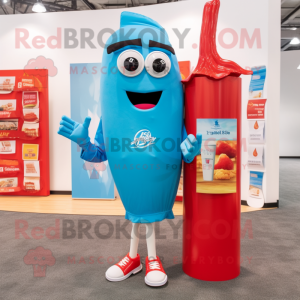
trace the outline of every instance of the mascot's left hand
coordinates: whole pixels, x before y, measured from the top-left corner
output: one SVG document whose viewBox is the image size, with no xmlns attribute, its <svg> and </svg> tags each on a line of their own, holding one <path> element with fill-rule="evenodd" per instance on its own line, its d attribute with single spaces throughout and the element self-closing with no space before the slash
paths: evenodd
<svg viewBox="0 0 300 300">
<path fill-rule="evenodd" d="M 185 161 L 188 161 L 186 162 L 191 163 L 197 155 L 201 154 L 200 153 L 202 141 L 202 135 L 198 133 L 196 139 L 195 136 L 191 134 L 182 142 L 180 147 L 184 157 Z"/>
</svg>

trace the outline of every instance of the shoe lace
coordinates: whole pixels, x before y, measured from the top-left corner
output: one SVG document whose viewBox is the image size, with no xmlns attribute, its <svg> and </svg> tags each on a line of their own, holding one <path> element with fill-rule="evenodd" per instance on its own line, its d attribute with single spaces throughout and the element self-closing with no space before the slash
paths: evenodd
<svg viewBox="0 0 300 300">
<path fill-rule="evenodd" d="M 153 270 L 154 269 L 156 269 L 161 270 L 161 269 L 160 265 L 158 261 L 150 261 L 149 264 L 149 268 Z"/>
<path fill-rule="evenodd" d="M 129 262 L 129 258 L 127 257 L 123 258 L 118 264 L 121 266 L 127 266 L 125 265 Z"/>
</svg>

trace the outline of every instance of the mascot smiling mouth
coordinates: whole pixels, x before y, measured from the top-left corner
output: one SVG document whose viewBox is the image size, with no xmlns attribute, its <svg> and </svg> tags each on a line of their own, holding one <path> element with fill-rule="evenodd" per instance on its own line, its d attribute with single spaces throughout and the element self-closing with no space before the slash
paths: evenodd
<svg viewBox="0 0 300 300">
<path fill-rule="evenodd" d="M 149 93 L 139 93 L 126 91 L 128 97 L 131 103 L 137 108 L 143 110 L 147 110 L 155 107 L 158 103 L 161 97 L 162 93 L 162 91 L 153 92 Z"/>
</svg>

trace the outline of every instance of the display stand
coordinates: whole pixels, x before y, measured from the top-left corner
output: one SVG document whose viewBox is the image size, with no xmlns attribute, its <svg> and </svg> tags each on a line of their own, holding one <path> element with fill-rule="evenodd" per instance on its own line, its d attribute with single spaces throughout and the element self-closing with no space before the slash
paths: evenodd
<svg viewBox="0 0 300 300">
<path fill-rule="evenodd" d="M 50 192 L 49 153 L 49 115 L 48 92 L 48 70 L 44 69 L 42 70 L 1 70 L 0 73 L 0 195 L 13 196 L 48 196 Z"/>
<path fill-rule="evenodd" d="M 197 279 L 211 281 L 223 281 L 232 279 L 240 275 L 240 227 L 241 183 L 241 79 L 240 74 L 250 75 L 253 71 L 245 70 L 234 62 L 222 59 L 219 55 L 216 48 L 216 34 L 218 15 L 220 4 L 220 0 L 214 0 L 207 3 L 204 9 L 200 42 L 200 55 L 198 64 L 192 74 L 184 81 L 185 87 L 185 121 L 187 134 L 202 134 L 201 158 L 197 157 L 191 164 L 184 163 L 184 199 L 183 248 L 183 269 L 186 274 Z"/>
<path fill-rule="evenodd" d="M 241 79 L 236 77 L 230 76 L 220 80 L 217 80 L 206 77 L 195 77 L 191 82 L 186 85 L 186 99 L 185 103 L 186 111 L 186 128 L 188 133 L 196 136 L 197 130 L 196 125 L 198 119 L 237 119 L 237 148 L 238 150 L 236 160 L 236 184 L 237 188 L 236 193 L 224 194 L 205 194 L 196 192 L 197 172 L 197 161 L 195 160 L 190 164 L 184 164 L 184 214 L 183 237 L 183 268 L 184 272 L 192 277 L 203 280 L 216 281 L 220 281 L 232 279 L 238 276 L 240 272 L 240 198 L 241 152 Z"/>
</svg>

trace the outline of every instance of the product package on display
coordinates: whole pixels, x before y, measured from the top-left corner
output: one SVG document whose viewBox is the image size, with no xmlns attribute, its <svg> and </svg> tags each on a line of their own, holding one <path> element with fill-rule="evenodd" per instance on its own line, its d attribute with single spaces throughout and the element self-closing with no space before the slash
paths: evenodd
<svg viewBox="0 0 300 300">
<path fill-rule="evenodd" d="M 257 208 L 262 208 L 264 205 L 263 183 L 264 172 L 250 171 L 250 180 L 249 191 L 247 200 L 247 204 L 252 207 Z"/>
<path fill-rule="evenodd" d="M 248 138 L 249 144 L 264 144 L 265 142 L 265 121 L 263 120 L 255 120 L 251 121 L 248 121 L 249 126 L 248 131 Z"/>
<path fill-rule="evenodd" d="M 264 88 L 266 77 L 266 66 L 256 66 L 250 69 L 254 72 L 251 78 L 251 79 L 249 91 L 249 99 L 259 99 L 263 98 L 264 92 Z"/>
<path fill-rule="evenodd" d="M 248 166 L 253 167 L 259 167 L 263 168 L 264 166 L 264 146 L 262 145 L 249 145 L 248 148 Z"/>
</svg>

